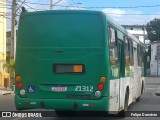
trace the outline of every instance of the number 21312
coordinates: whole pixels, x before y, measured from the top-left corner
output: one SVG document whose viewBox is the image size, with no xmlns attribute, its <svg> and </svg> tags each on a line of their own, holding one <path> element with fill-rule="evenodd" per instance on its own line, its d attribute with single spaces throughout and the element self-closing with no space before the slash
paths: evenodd
<svg viewBox="0 0 160 120">
<path fill-rule="evenodd" d="M 84 91 L 93 92 L 93 86 L 75 86 L 75 91 Z"/>
</svg>

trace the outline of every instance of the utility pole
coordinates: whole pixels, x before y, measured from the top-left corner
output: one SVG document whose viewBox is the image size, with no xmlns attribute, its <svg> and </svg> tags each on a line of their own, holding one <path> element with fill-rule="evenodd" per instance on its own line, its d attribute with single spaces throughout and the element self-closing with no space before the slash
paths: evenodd
<svg viewBox="0 0 160 120">
<path fill-rule="evenodd" d="M 12 15 L 11 28 L 11 55 L 10 55 L 12 59 L 16 60 L 15 59 L 15 55 L 16 41 L 16 0 L 12 0 Z"/>
<path fill-rule="evenodd" d="M 53 6 L 52 0 L 50 0 L 50 10 L 52 10 L 52 6 Z"/>
</svg>

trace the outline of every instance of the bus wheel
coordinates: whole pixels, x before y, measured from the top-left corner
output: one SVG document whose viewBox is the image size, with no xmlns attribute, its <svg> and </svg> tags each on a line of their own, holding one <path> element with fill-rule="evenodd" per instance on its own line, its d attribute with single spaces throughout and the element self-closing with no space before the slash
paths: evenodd
<svg viewBox="0 0 160 120">
<path fill-rule="evenodd" d="M 127 90 L 125 95 L 124 108 L 123 110 L 118 113 L 118 117 L 125 117 L 126 115 L 126 113 L 125 113 L 128 109 L 128 105 L 129 95 L 129 91 Z"/>
<path fill-rule="evenodd" d="M 124 112 L 128 110 L 128 103 L 129 97 L 129 93 L 130 92 L 126 91 L 125 98 L 124 108 Z"/>
<path fill-rule="evenodd" d="M 59 110 L 55 110 L 56 115 L 60 117 L 70 117 L 74 116 L 75 111 L 65 111 Z"/>
</svg>

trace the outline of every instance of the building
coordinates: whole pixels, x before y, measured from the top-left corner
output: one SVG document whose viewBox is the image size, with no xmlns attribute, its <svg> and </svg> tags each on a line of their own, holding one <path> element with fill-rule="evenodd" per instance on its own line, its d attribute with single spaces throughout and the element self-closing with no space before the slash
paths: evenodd
<svg viewBox="0 0 160 120">
<path fill-rule="evenodd" d="M 148 46 L 152 45 L 151 44 L 149 38 L 148 40 L 147 32 L 145 28 L 145 25 L 122 25 L 126 30 L 132 34 L 143 43 L 145 43 L 145 48 L 147 52 L 148 50 Z M 151 68 L 150 61 L 151 61 L 150 58 L 151 60 L 150 56 L 147 56 L 147 75 L 150 75 L 150 66 Z"/>
<path fill-rule="evenodd" d="M 150 40 L 148 40 L 147 32 L 145 28 L 145 25 L 122 25 L 125 29 L 136 37 L 138 38 L 136 39 L 139 39 L 143 44 L 145 42 L 146 45 L 150 44 Z"/>
<path fill-rule="evenodd" d="M 150 75 L 155 76 L 160 76 L 160 42 L 152 42 L 151 45 L 151 54 L 150 69 Z"/>
<path fill-rule="evenodd" d="M 7 54 L 11 54 L 11 31 L 7 31 L 9 32 L 6 32 L 6 52 Z"/>
<path fill-rule="evenodd" d="M 150 39 L 149 41 L 147 37 L 147 31 L 146 33 L 145 26 L 143 25 L 122 25 L 126 30 L 137 37 L 140 41 L 144 43 L 145 40 L 146 50 L 150 44 L 151 46 L 151 58 L 148 57 L 150 56 L 147 56 L 147 74 L 153 76 L 160 76 L 160 42 L 154 42 L 150 43 Z"/>
<path fill-rule="evenodd" d="M 4 84 L 4 78 L 6 78 L 8 76 L 3 69 L 3 64 L 5 63 L 6 59 L 6 25 L 7 27 L 6 16 L 5 18 L 6 14 L 6 9 L 5 4 L 6 6 L 6 1 L 4 0 L 2 1 L 0 1 L 1 6 L 5 6 L 4 7 L 0 7 L 0 86 L 3 86 Z"/>
</svg>

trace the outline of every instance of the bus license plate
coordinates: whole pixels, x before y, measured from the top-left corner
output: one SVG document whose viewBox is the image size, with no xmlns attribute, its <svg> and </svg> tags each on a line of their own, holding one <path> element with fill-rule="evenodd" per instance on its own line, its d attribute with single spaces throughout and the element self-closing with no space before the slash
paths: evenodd
<svg viewBox="0 0 160 120">
<path fill-rule="evenodd" d="M 67 91 L 67 87 L 63 87 L 57 86 L 59 87 L 52 87 L 52 91 L 57 92 L 63 92 Z"/>
</svg>

